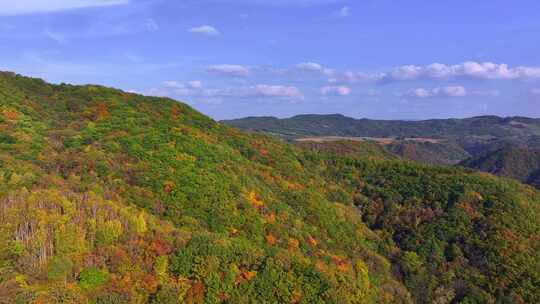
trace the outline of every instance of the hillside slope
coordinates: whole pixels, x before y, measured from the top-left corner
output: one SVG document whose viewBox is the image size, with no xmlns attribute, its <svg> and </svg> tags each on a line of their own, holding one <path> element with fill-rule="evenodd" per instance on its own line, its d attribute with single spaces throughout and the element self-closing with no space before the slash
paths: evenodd
<svg viewBox="0 0 540 304">
<path fill-rule="evenodd" d="M 540 150 L 535 150 L 511 147 L 505 147 L 482 156 L 465 160 L 460 165 L 474 169 L 494 174 L 501 176 L 515 179 L 532 185 L 538 187 L 538 178 L 540 175 Z"/>
<path fill-rule="evenodd" d="M 264 135 L 247 134 L 215 122 L 183 104 L 167 99 L 146 97 L 97 86 L 53 85 L 8 73 L 0 73 L 0 303 L 432 303 L 534 303 L 539 301 L 540 235 L 540 193 L 516 183 L 462 169 L 438 168 L 392 160 L 335 155 L 333 151 L 303 150 Z"/>
<path fill-rule="evenodd" d="M 1 115 L 0 176 L 0 303 L 28 302 L 165 303 L 221 303 L 334 303 L 411 302 L 407 290 L 392 276 L 390 263 L 377 253 L 381 240 L 361 222 L 353 206 L 330 202 L 323 191 L 323 180 L 306 171 L 293 148 L 262 136 L 249 136 L 218 124 L 188 107 L 171 100 L 139 96 L 97 86 L 50 85 L 38 80 L 2 73 L 0 77 L 0 111 Z"/>
</svg>

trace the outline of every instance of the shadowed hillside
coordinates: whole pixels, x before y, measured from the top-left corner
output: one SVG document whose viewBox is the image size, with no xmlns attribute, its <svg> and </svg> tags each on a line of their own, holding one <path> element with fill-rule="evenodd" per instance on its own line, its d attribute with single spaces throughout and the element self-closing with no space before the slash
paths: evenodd
<svg viewBox="0 0 540 304">
<path fill-rule="evenodd" d="M 469 159 L 461 163 L 462 166 L 518 180 L 522 182 L 530 184 L 538 188 L 539 184 L 538 184 L 540 173 L 540 150 L 521 149 L 519 148 L 506 147 L 489 153 L 483 156 Z"/>
</svg>

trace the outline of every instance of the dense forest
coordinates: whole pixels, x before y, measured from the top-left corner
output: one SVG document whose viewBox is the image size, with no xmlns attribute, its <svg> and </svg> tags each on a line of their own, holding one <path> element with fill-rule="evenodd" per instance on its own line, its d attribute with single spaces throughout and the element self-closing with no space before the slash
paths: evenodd
<svg viewBox="0 0 540 304">
<path fill-rule="evenodd" d="M 538 189 L 540 189 L 540 150 L 534 149 L 518 148 L 508 146 L 497 150 L 488 152 L 484 155 L 467 159 L 459 164 L 460 165 L 474 169 L 494 174 L 505 177 L 512 178 L 536 187 Z"/>
<path fill-rule="evenodd" d="M 98 86 L 55 85 L 9 73 L 0 74 L 0 303 L 417 303 L 540 303 L 540 192 L 519 183 L 459 167 L 435 167 L 402 161 L 373 147 L 360 152 L 340 153 L 342 147 L 320 149 L 309 144 L 301 148 L 262 134 L 250 134 L 219 123 L 174 100 L 143 96 Z"/>
</svg>

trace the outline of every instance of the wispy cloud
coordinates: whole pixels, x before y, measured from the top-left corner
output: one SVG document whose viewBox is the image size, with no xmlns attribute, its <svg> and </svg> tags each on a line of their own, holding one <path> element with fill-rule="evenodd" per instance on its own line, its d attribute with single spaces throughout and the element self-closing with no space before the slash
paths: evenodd
<svg viewBox="0 0 540 304">
<path fill-rule="evenodd" d="M 335 71 L 331 69 L 327 68 L 322 65 L 318 63 L 312 62 L 304 62 L 306 63 L 301 63 L 296 65 L 294 69 L 307 72 L 314 72 L 319 73 L 328 77 L 332 77 L 334 75 Z"/>
<path fill-rule="evenodd" d="M 162 95 L 185 97 L 189 97 L 194 99 L 215 100 L 226 98 L 242 98 L 265 99 L 269 98 L 280 99 L 295 102 L 305 99 L 300 89 L 294 86 L 261 84 L 245 86 L 238 86 L 219 88 L 205 88 L 200 81 L 191 81 L 184 83 L 176 81 L 167 81 L 163 83 L 163 88 L 154 90 L 154 93 L 158 93 Z"/>
<path fill-rule="evenodd" d="M 352 91 L 349 87 L 345 86 L 325 86 L 320 88 L 320 93 L 323 95 L 329 95 L 346 96 L 350 95 Z"/>
<path fill-rule="evenodd" d="M 128 4 L 130 0 L 0 0 L 0 15 L 20 15 L 40 13 L 58 12 L 67 10 L 97 7 L 101 7 L 119 5 Z"/>
<path fill-rule="evenodd" d="M 445 87 L 439 87 L 431 89 L 419 88 L 409 91 L 405 93 L 401 94 L 401 97 L 417 98 L 426 98 L 449 97 L 463 97 L 467 96 L 467 90 L 462 86 L 447 86 Z"/>
<path fill-rule="evenodd" d="M 424 66 L 409 65 L 399 66 L 387 72 L 345 71 L 347 72 L 339 72 L 316 63 L 303 63 L 295 66 L 296 69 L 300 68 L 305 71 L 320 73 L 328 77 L 328 81 L 332 83 L 348 83 L 352 84 L 363 83 L 387 83 L 404 81 L 425 80 L 449 80 L 462 78 L 488 80 L 521 80 L 540 79 L 540 67 L 528 66 L 523 66 L 511 67 L 505 63 L 479 62 L 469 61 L 460 64 L 452 65 L 447 65 L 439 63 L 435 63 Z"/>
<path fill-rule="evenodd" d="M 208 25 L 201 25 L 203 26 L 194 27 L 189 29 L 188 31 L 192 33 L 201 34 L 211 36 L 216 36 L 221 34 L 215 27 Z"/>
<path fill-rule="evenodd" d="M 483 97 L 497 97 L 501 95 L 501 92 L 498 90 L 478 90 L 471 92 L 471 95 Z"/>
<path fill-rule="evenodd" d="M 207 68 L 207 71 L 210 73 L 216 74 L 224 76 L 241 77 L 246 77 L 250 75 L 250 69 L 251 68 L 240 65 L 224 64 L 220 64 L 222 65 L 214 65 Z"/>
<path fill-rule="evenodd" d="M 53 31 L 49 29 L 46 29 L 43 33 L 46 37 L 60 44 L 64 44 L 67 43 L 67 38 L 61 34 Z"/>
<path fill-rule="evenodd" d="M 491 80 L 507 80 L 540 78 L 540 67 L 531 67 L 521 66 L 512 68 L 505 64 L 500 64 L 489 62 L 480 63 L 471 61 L 455 65 L 447 65 L 438 63 L 434 63 L 426 66 L 422 66 L 408 65 L 395 68 L 392 72 L 383 75 L 381 80 L 386 81 L 418 80 L 419 79 L 452 79 L 461 77 Z"/>
<path fill-rule="evenodd" d="M 351 12 L 351 10 L 349 6 L 345 6 L 343 7 L 335 13 L 336 16 L 344 18 L 350 16 Z"/>
<path fill-rule="evenodd" d="M 157 31 L 159 30 L 159 26 L 155 20 L 150 18 L 144 21 L 144 26 L 148 31 L 153 32 Z"/>
</svg>

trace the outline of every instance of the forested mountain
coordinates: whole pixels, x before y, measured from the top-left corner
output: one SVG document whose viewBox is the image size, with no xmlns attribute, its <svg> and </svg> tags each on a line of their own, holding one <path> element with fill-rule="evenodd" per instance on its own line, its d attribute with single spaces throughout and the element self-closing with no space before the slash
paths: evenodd
<svg viewBox="0 0 540 304">
<path fill-rule="evenodd" d="M 419 142 L 408 140 L 390 140 L 386 143 L 379 142 L 372 140 L 352 140 L 338 137 L 334 138 L 315 137 L 292 141 L 295 145 L 303 148 L 322 151 L 331 152 L 342 155 L 383 159 L 403 159 L 425 164 L 442 165 L 452 165 L 458 163 L 463 160 L 471 156 L 458 146 L 446 143 Z"/>
<path fill-rule="evenodd" d="M 518 183 L 462 168 L 443 168 L 419 165 L 393 158 L 338 155 L 338 151 L 297 147 L 261 134 L 249 134 L 211 120 L 186 105 L 169 99 L 141 96 L 99 86 L 54 85 L 9 73 L 0 73 L 0 303 L 494 303 L 540 303 L 540 193 Z"/>
<path fill-rule="evenodd" d="M 532 185 L 540 189 L 540 150 L 535 150 L 511 147 L 504 147 L 504 148 L 491 152 L 479 157 L 468 159 L 462 162 L 461 165 L 474 169 L 518 180 Z"/>
<path fill-rule="evenodd" d="M 247 130 L 267 133 L 288 139 L 318 136 L 334 136 L 400 139 L 413 138 L 425 138 L 434 140 L 438 143 L 424 144 L 416 142 L 399 142 L 391 150 L 406 158 L 427 163 L 446 164 L 458 163 L 472 156 L 481 156 L 487 152 L 499 149 L 507 145 L 535 148 L 540 148 L 540 119 L 536 119 L 521 117 L 509 117 L 485 116 L 462 119 L 437 119 L 416 121 L 355 119 L 341 115 L 301 115 L 285 119 L 279 119 L 271 117 L 250 117 L 241 119 L 222 121 L 229 125 Z"/>
</svg>

